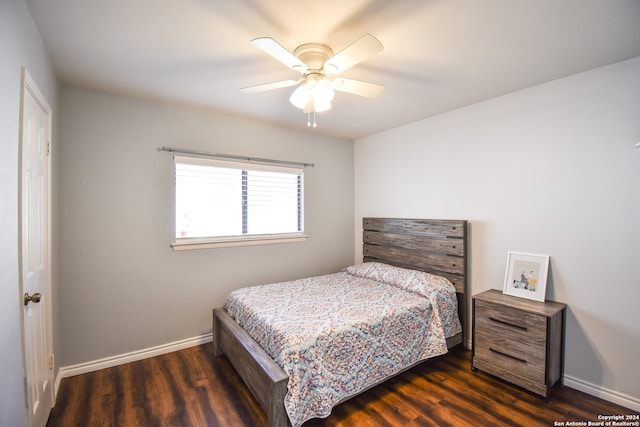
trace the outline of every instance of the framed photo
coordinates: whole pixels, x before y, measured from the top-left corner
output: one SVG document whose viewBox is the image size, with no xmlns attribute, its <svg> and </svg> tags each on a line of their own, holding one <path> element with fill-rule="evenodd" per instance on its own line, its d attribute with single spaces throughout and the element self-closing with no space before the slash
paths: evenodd
<svg viewBox="0 0 640 427">
<path fill-rule="evenodd" d="M 509 252 L 503 292 L 505 294 L 543 302 L 545 298 L 549 261 L 549 255 L 539 255 L 513 252 Z"/>
</svg>

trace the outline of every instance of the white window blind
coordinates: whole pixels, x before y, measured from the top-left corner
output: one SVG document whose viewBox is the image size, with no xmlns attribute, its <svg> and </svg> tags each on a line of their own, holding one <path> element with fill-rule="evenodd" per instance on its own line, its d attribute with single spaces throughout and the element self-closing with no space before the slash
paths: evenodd
<svg viewBox="0 0 640 427">
<path fill-rule="evenodd" d="M 254 241 L 303 234 L 304 228 L 303 168 L 248 163 L 205 158 L 181 156 L 174 156 L 175 168 L 176 243 L 196 240 L 200 242 L 205 241 Z"/>
</svg>

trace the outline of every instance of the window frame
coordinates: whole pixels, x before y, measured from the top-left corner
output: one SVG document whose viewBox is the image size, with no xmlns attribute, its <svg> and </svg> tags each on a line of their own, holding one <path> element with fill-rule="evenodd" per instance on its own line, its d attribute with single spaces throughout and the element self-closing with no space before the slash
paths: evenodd
<svg viewBox="0 0 640 427">
<path fill-rule="evenodd" d="M 174 210 L 173 225 L 173 236 L 174 240 L 171 244 L 174 251 L 227 247 L 301 242 L 306 241 L 308 237 L 304 231 L 304 165 L 290 165 L 287 161 L 280 164 L 276 161 L 265 162 L 243 161 L 198 156 L 194 155 L 174 155 L 174 195 L 173 206 Z M 262 234 L 246 234 L 226 236 L 196 237 L 188 237 L 178 238 L 177 233 L 176 210 L 177 206 L 177 190 L 176 167 L 177 163 L 206 166 L 231 168 L 241 170 L 283 172 L 292 174 L 296 174 L 300 177 L 298 187 L 300 192 L 298 196 L 299 200 L 298 227 L 301 231 L 280 233 Z"/>
</svg>

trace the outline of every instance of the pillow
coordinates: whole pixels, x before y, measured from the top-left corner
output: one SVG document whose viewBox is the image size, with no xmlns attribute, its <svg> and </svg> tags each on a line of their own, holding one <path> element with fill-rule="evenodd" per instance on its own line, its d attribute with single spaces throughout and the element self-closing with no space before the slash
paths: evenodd
<svg viewBox="0 0 640 427">
<path fill-rule="evenodd" d="M 431 293 L 435 290 L 444 291 L 455 294 L 455 289 L 449 280 L 444 277 L 416 270 L 407 269 L 377 262 L 366 262 L 347 267 L 343 270 L 352 275 L 368 279 L 398 287 L 407 291 L 429 298 Z"/>
<path fill-rule="evenodd" d="M 353 265 L 343 270 L 349 274 L 394 286 L 426 298 L 430 301 L 435 315 L 435 322 L 443 327 L 446 338 L 462 331 L 461 323 L 458 317 L 456 291 L 454 286 L 447 278 L 420 271 L 402 268 L 376 262 L 367 262 L 360 264 Z"/>
</svg>

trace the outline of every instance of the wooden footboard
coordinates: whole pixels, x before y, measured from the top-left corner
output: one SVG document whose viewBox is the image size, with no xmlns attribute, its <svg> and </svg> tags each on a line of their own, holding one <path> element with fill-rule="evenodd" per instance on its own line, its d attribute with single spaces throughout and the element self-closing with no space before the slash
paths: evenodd
<svg viewBox="0 0 640 427">
<path fill-rule="evenodd" d="M 278 427 L 291 426 L 284 405 L 284 398 L 287 392 L 288 376 L 246 332 L 221 308 L 215 308 L 213 312 L 213 339 L 214 355 L 226 354 L 229 360 L 266 413 L 269 427 Z"/>
<path fill-rule="evenodd" d="M 288 376 L 268 355 L 227 313 L 223 308 L 215 308 L 213 312 L 213 347 L 215 356 L 225 354 L 263 409 L 267 416 L 269 427 L 290 427 L 291 424 L 284 406 L 284 398 L 287 392 Z M 450 349 L 462 343 L 462 332 L 447 339 L 447 347 Z M 386 378 L 360 391 L 363 392 L 380 384 L 390 378 Z M 403 372 L 423 362 L 422 360 L 402 370 Z M 352 397 L 351 396 L 339 402 L 340 403 Z"/>
</svg>

